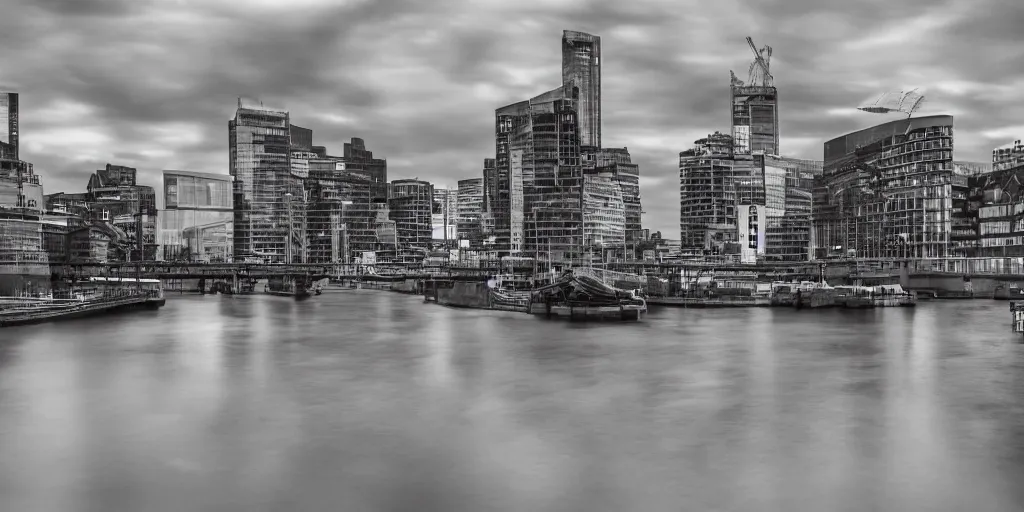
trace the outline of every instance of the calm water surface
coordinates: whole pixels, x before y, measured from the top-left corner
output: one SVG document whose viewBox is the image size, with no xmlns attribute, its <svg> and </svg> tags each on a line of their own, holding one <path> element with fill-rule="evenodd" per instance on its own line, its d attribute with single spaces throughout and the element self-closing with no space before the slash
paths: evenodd
<svg viewBox="0 0 1024 512">
<path fill-rule="evenodd" d="M 13 511 L 173 511 L 390 510 L 470 511 L 883 510 L 1016 511 L 1024 509 L 1024 343 L 1012 334 L 1006 302 L 986 301 L 923 303 L 917 308 L 864 311 L 718 310 L 657 309 L 642 324 L 573 324 L 510 313 L 451 309 L 423 303 L 420 298 L 376 291 L 332 291 L 303 303 L 275 297 L 172 296 L 163 310 L 0 330 L 0 508 Z"/>
</svg>

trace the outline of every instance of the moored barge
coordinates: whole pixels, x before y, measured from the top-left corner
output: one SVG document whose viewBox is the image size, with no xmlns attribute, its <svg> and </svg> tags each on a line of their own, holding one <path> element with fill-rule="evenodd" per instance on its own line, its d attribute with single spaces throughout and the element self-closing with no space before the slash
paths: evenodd
<svg viewBox="0 0 1024 512">
<path fill-rule="evenodd" d="M 137 309 L 157 309 L 165 304 L 162 283 L 155 279 L 115 278 L 94 277 L 87 282 L 87 286 L 71 292 L 69 298 L 64 299 L 48 297 L 44 298 L 10 297 L 0 298 L 0 327 L 22 325 L 76 318 L 117 311 Z"/>
</svg>

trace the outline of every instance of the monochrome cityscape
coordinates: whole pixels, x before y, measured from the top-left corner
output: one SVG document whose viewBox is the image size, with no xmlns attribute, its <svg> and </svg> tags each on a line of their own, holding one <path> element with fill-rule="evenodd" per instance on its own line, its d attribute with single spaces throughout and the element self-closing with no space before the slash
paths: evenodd
<svg viewBox="0 0 1024 512">
<path fill-rule="evenodd" d="M 992 162 L 963 162 L 954 159 L 954 117 L 947 115 L 915 117 L 913 110 L 924 99 L 913 91 L 883 94 L 867 111 L 901 116 L 824 142 L 823 161 L 788 158 L 780 148 L 780 95 L 770 71 L 771 47 L 756 48 L 747 81 L 732 75 L 722 94 L 731 96 L 731 112 L 721 113 L 732 124 L 725 133 L 717 129 L 679 153 L 679 238 L 643 229 L 639 170 L 627 148 L 602 148 L 601 36 L 566 30 L 561 37 L 561 86 L 495 110 L 494 155 L 483 155 L 483 170 L 448 190 L 417 178 L 388 180 L 387 162 L 355 136 L 337 152 L 314 143 L 314 132 L 294 124 L 289 112 L 239 100 L 227 133 L 228 170 L 224 175 L 165 169 L 159 210 L 154 187 L 137 182 L 137 169 L 110 163 L 83 179 L 85 192 L 43 193 L 44 180 L 19 155 L 19 92 L 0 95 L 0 112 L 7 121 L 1 140 L 0 206 L 3 216 L 2 248 L 7 276 L 32 275 L 32 264 L 155 261 L 339 264 L 420 263 L 426 260 L 488 261 L 531 259 L 568 267 L 645 260 L 713 258 L 740 262 L 803 261 L 841 257 L 888 258 L 1006 257 L 1024 255 L 1024 230 L 1015 220 L 1020 199 L 1014 187 L 1024 167 L 1024 149 L 1019 140 L 992 150 Z M 16 293 L 23 279 L 5 279 L 4 294 Z M 743 245 L 752 222 L 764 231 Z"/>
<path fill-rule="evenodd" d="M 1012 127 L 1022 6 L 979 4 L 728 2 L 719 4 L 548 2 L 96 1 L 0 6 L 0 38 L 16 57 L 1 55 L 0 152 L 0 494 L 5 510 L 439 510 L 736 510 L 1024 510 L 1024 145 Z M 976 57 L 952 41 L 978 40 Z"/>
</svg>

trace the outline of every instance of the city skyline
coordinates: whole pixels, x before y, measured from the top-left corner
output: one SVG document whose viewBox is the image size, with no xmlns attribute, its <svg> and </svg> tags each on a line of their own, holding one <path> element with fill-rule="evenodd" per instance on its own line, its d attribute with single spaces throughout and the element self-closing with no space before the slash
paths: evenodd
<svg viewBox="0 0 1024 512">
<path fill-rule="evenodd" d="M 607 147 L 627 147 L 640 168 L 645 227 L 675 239 L 678 210 L 678 153 L 715 130 L 728 131 L 729 69 L 741 75 L 751 59 L 744 37 L 773 46 L 772 71 L 779 91 L 781 143 L 786 156 L 820 160 L 824 141 L 896 118 L 854 111 L 859 102 L 886 90 L 923 85 L 929 101 L 919 114 L 946 113 L 956 118 L 956 160 L 989 161 L 992 149 L 1022 137 L 1013 109 L 1001 108 L 1022 80 L 1004 70 L 1014 69 L 1013 35 L 1023 8 L 1008 4 L 953 3 L 945 7 L 846 5 L 843 9 L 743 6 L 736 2 L 690 10 L 676 2 L 650 2 L 627 7 L 606 2 L 545 2 L 504 7 L 462 6 L 463 13 L 407 2 L 358 3 L 347 7 L 320 7 L 309 1 L 290 2 L 281 10 L 266 3 L 228 4 L 183 1 L 174 3 L 117 2 L 21 3 L 6 7 L 0 26 L 0 42 L 12 50 L 0 56 L 0 89 L 21 92 L 21 158 L 34 164 L 48 193 L 78 190 L 83 175 L 109 162 L 139 168 L 139 183 L 157 186 L 165 168 L 227 174 L 225 121 L 232 117 L 236 96 L 257 97 L 316 132 L 319 142 L 333 147 L 352 137 L 364 138 L 389 163 L 391 179 L 416 177 L 453 189 L 459 180 L 479 176 L 480 159 L 493 157 L 493 110 L 558 86 L 561 64 L 559 44 L 563 29 L 585 32 L 602 38 L 602 144 Z M 997 60 L 971 57 L 980 53 L 1006 56 Z M 259 40 L 246 36 L 246 30 L 259 30 Z"/>
</svg>

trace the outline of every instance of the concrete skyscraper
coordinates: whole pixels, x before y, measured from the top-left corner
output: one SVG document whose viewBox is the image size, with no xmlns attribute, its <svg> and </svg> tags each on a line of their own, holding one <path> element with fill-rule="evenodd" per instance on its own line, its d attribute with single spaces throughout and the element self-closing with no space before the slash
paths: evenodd
<svg viewBox="0 0 1024 512">
<path fill-rule="evenodd" d="M 600 62 L 601 52 L 601 38 L 587 33 L 565 30 L 562 39 L 562 84 L 571 84 L 579 89 L 578 107 L 580 146 L 584 148 L 601 148 L 601 74 Z"/>
</svg>

